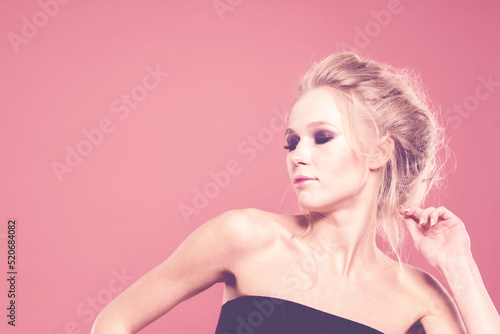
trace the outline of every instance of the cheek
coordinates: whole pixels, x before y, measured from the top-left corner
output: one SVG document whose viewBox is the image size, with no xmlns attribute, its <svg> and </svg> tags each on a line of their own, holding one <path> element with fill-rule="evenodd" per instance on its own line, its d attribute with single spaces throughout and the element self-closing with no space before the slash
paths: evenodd
<svg viewBox="0 0 500 334">
<path fill-rule="evenodd" d="M 325 161 L 323 168 L 326 172 L 327 181 L 331 181 L 337 184 L 349 185 L 350 184 L 356 184 L 357 180 L 360 176 L 363 177 L 365 172 L 362 160 L 351 150 L 340 150 L 329 156 L 331 157 Z"/>
</svg>

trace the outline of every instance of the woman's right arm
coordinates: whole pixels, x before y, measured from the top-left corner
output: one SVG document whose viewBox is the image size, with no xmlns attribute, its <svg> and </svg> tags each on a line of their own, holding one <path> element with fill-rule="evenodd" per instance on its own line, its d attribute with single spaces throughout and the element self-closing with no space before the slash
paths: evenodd
<svg viewBox="0 0 500 334">
<path fill-rule="evenodd" d="M 235 257 L 242 255 L 242 251 L 249 245 L 254 228 L 248 213 L 250 209 L 229 211 L 207 222 L 199 227 L 185 239 L 182 243 L 165 261 L 142 277 L 108 304 L 99 314 L 92 329 L 92 334 L 124 334 L 135 333 L 163 315 L 183 301 L 203 291 L 218 282 L 224 282 L 230 273 L 230 264 Z"/>
</svg>

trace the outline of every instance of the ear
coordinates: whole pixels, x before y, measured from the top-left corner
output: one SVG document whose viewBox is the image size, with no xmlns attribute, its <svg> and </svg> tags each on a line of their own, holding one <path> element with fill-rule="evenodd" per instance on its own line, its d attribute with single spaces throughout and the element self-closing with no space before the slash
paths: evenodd
<svg viewBox="0 0 500 334">
<path fill-rule="evenodd" d="M 373 156 L 369 158 L 368 165 L 370 169 L 374 170 L 383 167 L 390 159 L 394 151 L 394 140 L 388 135 L 386 135 L 381 142 L 376 148 Z"/>
</svg>

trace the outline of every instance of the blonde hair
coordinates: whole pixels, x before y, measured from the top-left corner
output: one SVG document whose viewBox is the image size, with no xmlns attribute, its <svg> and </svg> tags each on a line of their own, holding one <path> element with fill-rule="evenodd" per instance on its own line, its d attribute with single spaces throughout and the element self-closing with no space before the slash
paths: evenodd
<svg viewBox="0 0 500 334">
<path fill-rule="evenodd" d="M 444 146 L 444 130 L 439 124 L 427 98 L 417 75 L 409 69 L 396 69 L 388 65 L 365 59 L 351 52 L 340 52 L 329 56 L 315 65 L 302 77 L 296 93 L 295 102 L 312 89 L 323 87 L 331 88 L 337 99 L 346 131 L 346 138 L 353 151 L 369 158 L 381 142 L 388 136 L 394 140 L 394 149 L 388 161 L 381 169 L 381 181 L 378 194 L 377 219 L 377 231 L 389 247 L 391 253 L 401 264 L 401 248 L 405 234 L 398 210 L 399 206 L 408 207 L 412 205 L 421 206 L 430 190 L 444 179 L 442 171 L 445 164 L 438 159 L 438 152 Z"/>
</svg>

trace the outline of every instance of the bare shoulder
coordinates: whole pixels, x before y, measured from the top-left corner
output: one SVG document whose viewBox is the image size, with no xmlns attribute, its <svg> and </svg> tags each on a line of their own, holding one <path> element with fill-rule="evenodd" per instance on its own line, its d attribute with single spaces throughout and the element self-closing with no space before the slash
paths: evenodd
<svg viewBox="0 0 500 334">
<path fill-rule="evenodd" d="M 445 289 L 438 280 L 428 273 L 419 268 L 406 264 L 404 267 L 403 280 L 405 287 L 412 291 L 413 291 L 423 299 L 435 298 L 442 299 L 450 297 Z"/>
<path fill-rule="evenodd" d="M 286 217 L 282 215 L 252 208 L 240 209 L 230 210 L 211 220 L 204 224 L 203 228 L 208 230 L 207 232 L 215 236 L 217 240 L 226 244 L 234 250 L 240 250 L 257 248 L 261 248 L 273 242 L 280 233 L 283 233 L 283 226 L 281 223 Z"/>
<path fill-rule="evenodd" d="M 409 265 L 405 265 L 403 280 L 404 288 L 411 293 L 418 306 L 419 317 L 422 324 L 428 333 L 441 332 L 445 331 L 452 333 L 463 333 L 463 325 L 457 308 L 453 300 L 447 291 L 438 280 L 428 273 L 418 268 Z"/>
</svg>

